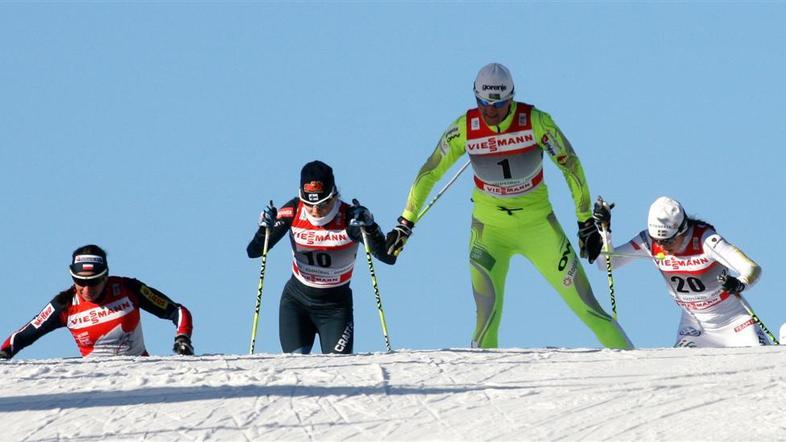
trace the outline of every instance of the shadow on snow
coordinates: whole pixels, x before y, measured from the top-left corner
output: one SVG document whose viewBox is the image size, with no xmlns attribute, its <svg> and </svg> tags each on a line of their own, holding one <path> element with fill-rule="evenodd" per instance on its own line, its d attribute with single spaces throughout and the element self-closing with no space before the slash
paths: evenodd
<svg viewBox="0 0 786 442">
<path fill-rule="evenodd" d="M 42 410 L 102 407 L 163 403 L 174 403 L 196 401 L 230 399 L 272 396 L 295 397 L 306 397 L 380 395 L 436 395 L 488 390 L 513 390 L 530 388 L 521 386 L 464 386 L 442 387 L 397 387 L 386 385 L 363 387 L 341 386 L 296 386 L 288 385 L 266 386 L 252 386 L 237 386 L 167 387 L 149 388 L 121 391 L 95 391 L 4 397 L 0 398 L 0 412 L 31 411 Z"/>
</svg>

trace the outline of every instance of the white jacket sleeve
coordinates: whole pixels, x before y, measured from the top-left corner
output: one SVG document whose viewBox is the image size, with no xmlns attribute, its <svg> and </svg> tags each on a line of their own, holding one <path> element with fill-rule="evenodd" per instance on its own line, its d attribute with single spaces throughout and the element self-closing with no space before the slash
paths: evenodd
<svg viewBox="0 0 786 442">
<path fill-rule="evenodd" d="M 749 288 L 757 282 L 761 274 L 761 267 L 743 253 L 740 249 L 728 242 L 720 235 L 716 233 L 711 233 L 704 241 L 704 249 L 711 257 L 730 270 L 738 274 L 737 278 Z"/>
</svg>

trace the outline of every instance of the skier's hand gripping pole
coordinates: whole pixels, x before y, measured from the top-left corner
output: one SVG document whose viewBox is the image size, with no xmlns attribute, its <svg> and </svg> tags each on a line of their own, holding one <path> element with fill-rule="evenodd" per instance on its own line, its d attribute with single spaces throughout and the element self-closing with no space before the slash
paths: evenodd
<svg viewBox="0 0 786 442">
<path fill-rule="evenodd" d="M 264 279 L 266 266 L 266 257 L 268 252 L 269 242 L 269 238 L 271 231 L 270 226 L 266 225 L 265 228 L 265 237 L 261 259 L 260 274 L 253 321 L 250 345 L 249 354 L 254 354 L 255 344 L 257 332 L 260 313 Z M 268 207 L 274 207 L 271 199 Z"/>
<path fill-rule="evenodd" d="M 389 335 L 383 308 L 379 289 L 372 258 L 368 237 L 365 225 L 360 225 L 361 232 L 364 245 L 367 262 L 370 273 L 372 285 L 375 293 L 376 303 L 387 352 L 392 352 Z M 357 199 L 353 199 L 353 205 L 356 206 L 361 206 L 360 205 Z"/>
<path fill-rule="evenodd" d="M 738 297 L 743 307 L 751 317 L 774 344 L 779 345 L 779 341 L 771 331 L 766 326 L 760 318 L 756 314 L 745 298 L 743 298 L 741 293 L 744 289 L 745 285 L 735 277 L 728 274 L 725 269 L 718 277 L 718 281 L 723 285 L 723 289 Z M 730 268 L 724 261 L 723 265 L 728 268 Z"/>
<path fill-rule="evenodd" d="M 617 320 L 616 300 L 612 268 L 612 245 L 610 239 L 610 232 L 611 210 L 614 206 L 614 203 L 609 204 L 603 200 L 599 195 L 594 207 L 593 217 L 599 227 L 603 243 L 603 249 L 605 257 L 607 276 L 613 320 Z"/>
</svg>

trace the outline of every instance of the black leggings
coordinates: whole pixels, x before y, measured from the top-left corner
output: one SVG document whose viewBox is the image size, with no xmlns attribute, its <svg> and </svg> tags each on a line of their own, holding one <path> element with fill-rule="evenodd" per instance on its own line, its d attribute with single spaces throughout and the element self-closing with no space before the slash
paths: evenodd
<svg viewBox="0 0 786 442">
<path fill-rule="evenodd" d="M 279 331 L 280 341 L 283 352 L 307 354 L 311 352 L 315 337 L 319 334 L 322 353 L 352 354 L 354 337 L 352 292 L 348 284 L 337 288 L 319 289 L 308 287 L 293 277 L 286 284 L 282 294 L 279 313 Z"/>
</svg>

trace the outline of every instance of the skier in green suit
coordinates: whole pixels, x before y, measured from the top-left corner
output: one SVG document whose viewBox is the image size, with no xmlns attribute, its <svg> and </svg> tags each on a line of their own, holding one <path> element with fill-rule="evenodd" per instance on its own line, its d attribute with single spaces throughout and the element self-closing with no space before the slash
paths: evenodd
<svg viewBox="0 0 786 442">
<path fill-rule="evenodd" d="M 443 134 L 436 148 L 421 168 L 410 190 L 405 208 L 395 228 L 386 235 L 388 252 L 394 256 L 401 252 L 414 227 L 421 209 L 432 188 L 452 165 L 467 152 L 474 173 L 473 210 L 469 256 L 472 285 L 477 309 L 476 326 L 472 340 L 472 347 L 493 348 L 498 347 L 498 332 L 502 311 L 505 281 L 511 256 L 518 253 L 530 260 L 576 314 L 592 331 L 603 345 L 610 348 L 631 349 L 632 345 L 622 328 L 597 302 L 577 255 L 553 212 L 543 174 L 544 151 L 564 175 L 574 200 L 579 228 L 580 254 L 592 263 L 600 254 L 599 232 L 592 216 L 590 194 L 581 164 L 571 145 L 548 114 L 529 104 L 514 101 L 514 85 L 509 70 L 501 64 L 491 62 L 480 70 L 474 83 L 477 106 L 456 119 Z"/>
</svg>

